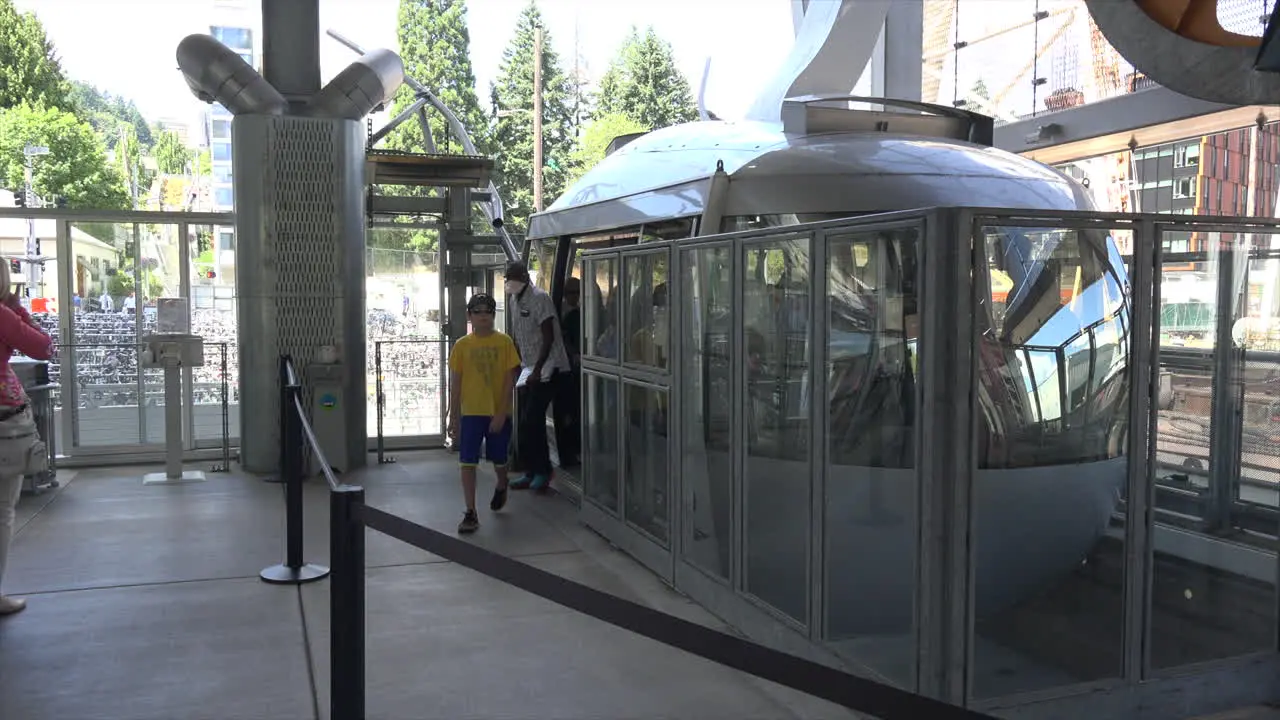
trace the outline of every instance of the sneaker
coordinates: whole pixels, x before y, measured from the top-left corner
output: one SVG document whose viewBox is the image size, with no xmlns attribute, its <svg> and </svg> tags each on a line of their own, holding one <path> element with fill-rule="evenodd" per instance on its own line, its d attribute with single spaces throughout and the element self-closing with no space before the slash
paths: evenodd
<svg viewBox="0 0 1280 720">
<path fill-rule="evenodd" d="M 475 532 L 479 526 L 478 517 L 475 511 L 469 510 L 465 512 L 463 520 L 460 523 L 457 530 L 459 534 L 467 534 Z"/>
<path fill-rule="evenodd" d="M 530 489 L 536 492 L 546 491 L 550 483 L 550 477 L 547 475 L 537 475 L 534 476 L 530 485 Z"/>
<path fill-rule="evenodd" d="M 534 479 L 532 475 L 527 474 L 517 479 L 509 482 L 509 488 L 513 490 L 521 490 L 528 489 L 531 485 Z"/>
<path fill-rule="evenodd" d="M 499 511 L 505 506 L 507 499 L 507 488 L 495 488 L 490 504 L 491 511 Z"/>
<path fill-rule="evenodd" d="M 0 596 L 0 616 L 12 615 L 22 611 L 26 606 L 27 601 L 4 596 Z"/>
</svg>

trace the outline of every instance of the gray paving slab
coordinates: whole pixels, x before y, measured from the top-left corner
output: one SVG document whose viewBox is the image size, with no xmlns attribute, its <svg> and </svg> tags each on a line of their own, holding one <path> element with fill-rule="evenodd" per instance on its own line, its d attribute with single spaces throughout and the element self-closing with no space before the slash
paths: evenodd
<svg viewBox="0 0 1280 720">
<path fill-rule="evenodd" d="M 255 579 L 176 583 L 35 595 L 26 612 L 0 620 L 0 718 L 19 720 L 162 720 L 211 718 L 276 718 L 287 720 L 315 717 L 297 591 L 268 586 Z"/>
</svg>

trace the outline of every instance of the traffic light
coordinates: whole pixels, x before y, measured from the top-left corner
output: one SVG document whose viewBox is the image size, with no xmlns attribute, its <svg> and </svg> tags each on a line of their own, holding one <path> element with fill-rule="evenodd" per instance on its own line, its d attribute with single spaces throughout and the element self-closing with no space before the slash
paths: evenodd
<svg viewBox="0 0 1280 720">
<path fill-rule="evenodd" d="M 18 275 L 22 273 L 21 266 L 21 262 L 17 260 L 10 260 L 9 265 L 11 274 Z"/>
<path fill-rule="evenodd" d="M 17 190 L 13 192 L 15 206 L 23 208 L 27 206 L 26 190 Z"/>
</svg>

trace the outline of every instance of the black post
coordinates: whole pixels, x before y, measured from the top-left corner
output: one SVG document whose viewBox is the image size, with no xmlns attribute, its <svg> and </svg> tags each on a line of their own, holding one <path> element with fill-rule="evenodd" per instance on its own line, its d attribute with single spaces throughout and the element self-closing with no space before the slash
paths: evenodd
<svg viewBox="0 0 1280 720">
<path fill-rule="evenodd" d="M 302 425 L 302 419 L 299 415 L 301 390 L 298 386 L 285 383 L 281 395 L 281 475 L 285 483 L 286 497 L 286 563 L 265 568 L 260 574 L 261 579 L 271 584 L 302 584 L 322 579 L 330 574 L 329 568 L 305 562 L 303 558 L 304 531 L 303 478 L 303 467 L 306 449 Z M 286 378 L 282 359 L 282 381 Z"/>
<path fill-rule="evenodd" d="M 395 462 L 395 457 L 385 456 L 384 425 L 385 403 L 383 370 L 382 363 L 382 341 L 376 341 L 375 346 L 375 380 L 377 436 L 377 464 L 389 464 Z"/>
<path fill-rule="evenodd" d="M 287 481 L 286 472 L 287 461 L 285 455 L 287 451 L 287 430 L 289 407 L 289 376 L 287 365 L 290 361 L 289 355 L 281 355 L 279 359 L 278 374 L 279 400 L 278 421 L 279 427 L 280 449 L 277 474 L 273 477 L 267 478 L 266 482 L 282 483 Z"/>
<path fill-rule="evenodd" d="M 331 637 L 330 660 L 330 720 L 365 720 L 365 537 L 364 526 L 358 514 L 364 503 L 364 488 L 343 485 L 330 493 L 330 555 L 334 570 L 330 591 L 330 633 Z"/>
<path fill-rule="evenodd" d="M 285 415 L 284 458 L 286 464 L 282 469 L 285 484 L 286 506 L 286 566 L 295 571 L 303 566 L 303 468 L 305 463 L 303 434 L 298 413 L 300 392 L 297 386 L 288 386 L 283 396 L 289 410 Z"/>
</svg>

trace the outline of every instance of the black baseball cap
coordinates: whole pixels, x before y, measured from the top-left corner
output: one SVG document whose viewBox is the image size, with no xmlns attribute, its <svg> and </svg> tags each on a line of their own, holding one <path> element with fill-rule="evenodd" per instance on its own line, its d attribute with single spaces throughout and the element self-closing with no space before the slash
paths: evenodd
<svg viewBox="0 0 1280 720">
<path fill-rule="evenodd" d="M 480 310 L 486 310 L 490 312 L 496 311 L 496 302 L 492 296 L 486 293 L 477 293 L 470 298 L 467 304 L 468 313 Z"/>
<path fill-rule="evenodd" d="M 516 261 L 509 264 L 506 269 L 504 275 L 504 279 L 523 279 L 529 277 L 528 269 L 525 263 L 520 261 Z"/>
</svg>

